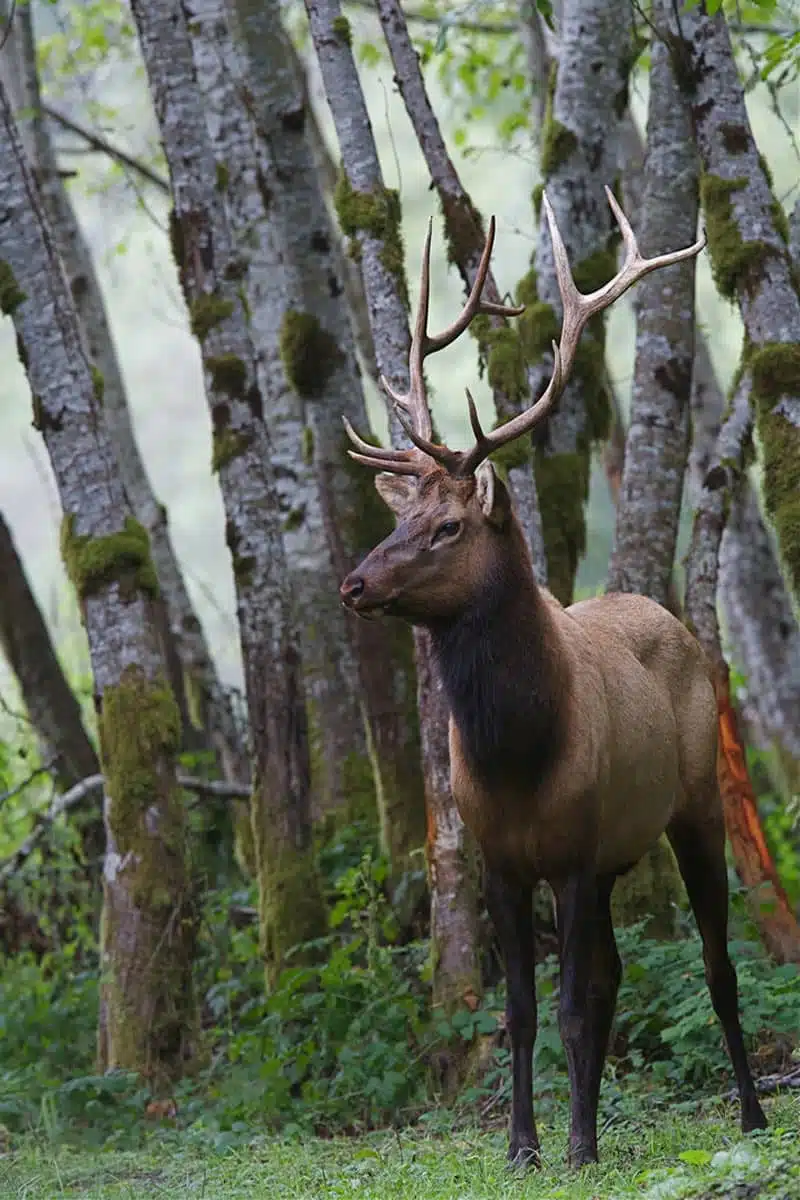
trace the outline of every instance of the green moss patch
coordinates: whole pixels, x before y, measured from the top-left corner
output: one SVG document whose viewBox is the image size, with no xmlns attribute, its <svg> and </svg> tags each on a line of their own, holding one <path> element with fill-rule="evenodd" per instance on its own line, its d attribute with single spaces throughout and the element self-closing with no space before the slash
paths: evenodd
<svg viewBox="0 0 800 1200">
<path fill-rule="evenodd" d="M 158 594 L 158 582 L 150 551 L 149 537 L 145 528 L 131 516 L 125 518 L 123 528 L 116 533 L 97 537 L 78 535 L 74 532 L 74 514 L 65 514 L 61 528 L 61 552 L 68 574 L 81 600 L 100 591 L 115 581 L 119 582 L 122 590 L 132 598 L 139 590 L 153 597 Z"/>
<path fill-rule="evenodd" d="M 401 225 L 401 206 L 398 192 L 394 189 L 380 188 L 373 192 L 359 192 L 352 187 L 343 168 L 334 191 L 334 203 L 342 231 L 353 239 L 363 233 L 381 241 L 383 245 L 380 256 L 383 266 L 394 279 L 405 308 L 410 307 L 405 272 Z"/>
<path fill-rule="evenodd" d="M 195 297 L 190 304 L 190 327 L 194 335 L 202 345 L 212 330 L 232 315 L 234 310 L 233 302 L 223 298 L 214 293 L 204 293 Z"/>
<path fill-rule="evenodd" d="M 0 310 L 4 315 L 11 316 L 16 310 L 27 298 L 25 293 L 19 286 L 13 271 L 9 264 L 0 259 Z"/>
<path fill-rule="evenodd" d="M 715 175 L 703 174 L 700 183 L 700 196 L 705 218 L 712 272 L 717 288 L 725 298 L 733 300 L 759 270 L 766 259 L 778 253 L 776 247 L 761 241 L 744 242 L 733 214 L 732 196 L 746 188 L 749 182 L 746 176 L 728 180 Z"/>
<path fill-rule="evenodd" d="M 342 363 L 344 357 L 335 340 L 322 326 L 314 314 L 290 309 L 285 312 L 279 334 L 279 348 L 287 379 L 297 394 L 303 397 L 312 397 L 322 394 L 336 368 Z"/>
<path fill-rule="evenodd" d="M 764 472 L 764 501 L 766 510 L 773 523 L 795 601 L 800 602 L 800 428 L 781 412 L 780 401 L 782 397 L 800 398 L 800 344 L 769 343 L 751 353 L 749 361 L 753 382 L 753 397 Z"/>
</svg>

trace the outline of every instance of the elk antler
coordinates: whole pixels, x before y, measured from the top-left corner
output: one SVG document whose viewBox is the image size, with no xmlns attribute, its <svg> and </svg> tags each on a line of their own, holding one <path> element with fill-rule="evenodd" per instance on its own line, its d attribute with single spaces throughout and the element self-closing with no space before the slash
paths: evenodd
<svg viewBox="0 0 800 1200">
<path fill-rule="evenodd" d="M 349 452 L 357 461 L 395 473 L 420 474 L 425 470 L 424 456 L 436 461 L 452 474 L 463 477 L 472 474 L 490 453 L 534 429 L 551 411 L 569 379 L 580 337 L 588 320 L 614 303 L 625 291 L 646 274 L 697 255 L 706 243 L 705 233 L 690 247 L 645 260 L 640 253 L 634 231 L 608 186 L 604 190 L 619 227 L 625 250 L 624 263 L 615 277 L 602 287 L 586 296 L 578 291 L 572 276 L 566 252 L 547 194 L 542 197 L 553 248 L 556 275 L 563 306 L 562 328 L 559 343 L 553 343 L 554 363 L 552 376 L 544 393 L 532 406 L 489 434 L 483 432 L 472 396 L 467 392 L 470 420 L 476 442 L 468 452 L 454 451 L 430 441 L 431 426 L 422 377 L 422 361 L 426 355 L 451 343 L 479 311 L 502 315 L 519 315 L 523 310 L 484 303 L 479 299 L 488 268 L 494 233 L 494 218 L 490 223 L 490 230 L 473 289 L 459 319 L 438 338 L 429 338 L 424 329 L 427 321 L 430 227 L 428 232 L 423 263 L 420 307 L 410 358 L 411 387 L 408 396 L 398 396 L 382 381 L 398 407 L 404 407 L 417 425 L 414 429 L 398 414 L 399 420 L 421 455 L 411 450 L 377 450 L 360 440 L 346 423 L 349 434 L 362 453 Z"/>
</svg>

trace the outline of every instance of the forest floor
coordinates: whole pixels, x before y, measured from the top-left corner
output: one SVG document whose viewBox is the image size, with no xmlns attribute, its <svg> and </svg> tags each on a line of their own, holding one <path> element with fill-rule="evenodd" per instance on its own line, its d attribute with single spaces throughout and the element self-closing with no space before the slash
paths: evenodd
<svg viewBox="0 0 800 1200">
<path fill-rule="evenodd" d="M 259 1137 L 247 1145 L 212 1152 L 196 1135 L 187 1141 L 178 1130 L 147 1133 L 139 1150 L 89 1149 L 72 1135 L 69 1144 L 59 1141 L 54 1131 L 23 1137 L 0 1154 L 0 1197 L 4 1200 L 53 1200 L 61 1196 L 103 1200 L 139 1197 L 202 1200 L 288 1200 L 357 1197 L 361 1200 L 572 1200 L 690 1200 L 800 1200 L 800 1097 L 788 1095 L 765 1101 L 770 1127 L 766 1133 L 741 1137 L 735 1107 L 720 1105 L 710 1112 L 676 1112 L 672 1116 L 620 1118 L 608 1123 L 600 1139 L 602 1163 L 575 1175 L 565 1169 L 566 1130 L 545 1125 L 540 1130 L 547 1163 L 541 1171 L 522 1176 L 505 1169 L 505 1132 L 473 1129 L 436 1133 L 415 1129 L 382 1132 L 355 1139 L 292 1139 Z"/>
</svg>

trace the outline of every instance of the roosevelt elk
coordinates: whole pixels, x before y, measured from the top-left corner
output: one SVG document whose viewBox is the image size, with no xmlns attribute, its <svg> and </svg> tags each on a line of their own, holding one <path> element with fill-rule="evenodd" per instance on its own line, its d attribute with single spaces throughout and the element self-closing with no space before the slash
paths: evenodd
<svg viewBox="0 0 800 1200">
<path fill-rule="evenodd" d="M 737 1079 L 744 1132 L 767 1125 L 750 1074 L 739 1018 L 736 975 L 727 950 L 728 897 L 723 818 L 716 773 L 717 711 L 707 663 L 698 642 L 668 610 L 639 595 L 610 594 L 564 607 L 535 581 L 529 552 L 506 488 L 487 457 L 497 448 L 532 431 L 550 413 L 569 376 L 581 332 L 589 318 L 609 306 L 644 274 L 698 254 L 705 243 L 645 260 L 624 214 L 606 188 L 625 246 L 625 263 L 615 278 L 591 295 L 578 293 L 550 204 L 544 199 L 563 307 L 562 330 L 549 386 L 532 407 L 490 433 L 482 431 L 470 392 L 466 392 L 475 445 L 465 453 L 434 443 L 423 373 L 424 358 L 454 342 L 478 312 L 515 316 L 523 312 L 481 300 L 493 242 L 493 219 L 471 294 L 458 320 L 437 337 L 427 334 L 430 227 L 423 257 L 420 305 L 410 352 L 408 395 L 398 395 L 383 381 L 414 448 L 384 449 L 367 444 L 347 425 L 354 460 L 380 470 L 375 487 L 399 520 L 396 529 L 343 581 L 340 591 L 344 604 L 361 617 L 389 614 L 428 628 L 449 702 L 452 793 L 464 821 L 479 842 L 485 861 L 487 903 L 505 961 L 513 1078 L 509 1159 L 514 1163 L 538 1165 L 539 1148 L 532 1103 L 532 1054 L 536 1031 L 532 891 L 539 879 L 547 880 L 555 895 L 561 973 L 559 1023 L 567 1059 L 571 1094 L 570 1161 L 575 1167 L 596 1160 L 599 1087 L 622 972 L 609 910 L 614 880 L 633 866 L 665 830 L 676 856 L 702 938 L 706 979 Z"/>
</svg>

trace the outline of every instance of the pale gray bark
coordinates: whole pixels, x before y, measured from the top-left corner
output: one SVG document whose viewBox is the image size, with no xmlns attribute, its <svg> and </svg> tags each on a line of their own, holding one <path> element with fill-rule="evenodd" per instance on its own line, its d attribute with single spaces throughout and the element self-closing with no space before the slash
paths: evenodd
<svg viewBox="0 0 800 1200">
<path fill-rule="evenodd" d="M 694 351 L 694 258 L 641 280 L 635 292 L 636 338 L 633 390 L 620 494 L 617 506 L 615 543 L 610 564 L 608 590 L 644 594 L 666 605 L 673 566 L 689 444 L 689 399 Z M 660 40 L 653 41 L 643 202 L 639 222 L 639 242 L 643 255 L 652 256 L 692 243 L 696 235 L 698 207 L 698 167 L 688 107 L 676 82 L 668 50 Z M 668 0 L 656 0 L 653 19 L 668 23 L 671 10 Z"/>
<path fill-rule="evenodd" d="M 337 591 L 339 579 L 332 557 L 315 466 L 314 428 L 305 391 L 317 392 L 322 403 L 331 401 L 331 381 L 343 352 L 330 343 L 331 331 L 319 321 L 311 334 L 305 324 L 314 313 L 311 292 L 318 293 L 326 280 L 312 277 L 315 240 L 289 165 L 281 161 L 282 122 L 265 112 L 264 93 L 283 87 L 284 121 L 303 120 L 302 98 L 285 92 L 291 85 L 291 65 L 278 46 L 266 71 L 250 71 L 241 37 L 233 37 L 232 13 L 224 0 L 196 0 L 187 24 L 215 162 L 219 190 L 230 228 L 254 342 L 258 350 L 257 377 L 262 395 L 268 398 L 271 459 L 295 606 L 295 623 L 300 631 L 312 753 L 313 817 L 318 820 L 326 812 L 344 812 L 348 801 L 348 766 L 354 757 L 368 765 L 366 733 L 361 710 L 355 654 Z M 294 208 L 294 221 L 279 216 L 288 207 Z M 296 370 L 287 364 L 285 350 L 288 345 Z M 240 20 L 248 14 L 238 5 Z"/>
<path fill-rule="evenodd" d="M 214 668 L 202 628 L 187 591 L 169 536 L 167 513 L 154 494 L 134 435 L 128 399 L 99 281 L 90 250 L 58 168 L 57 156 L 42 110 L 31 6 L 19 6 L 14 15 L 18 68 L 23 88 L 20 105 L 28 110 L 27 121 L 29 148 L 38 176 L 42 200 L 66 271 L 88 356 L 101 378 L 104 417 L 113 443 L 124 490 L 136 518 L 147 530 L 164 604 L 165 640 L 178 661 L 170 675 L 187 735 L 193 705 L 230 778 L 247 779 L 247 764 L 231 705 Z"/>
<path fill-rule="evenodd" d="M 226 535 L 233 562 L 251 734 L 253 787 L 252 820 L 258 873 L 263 953 L 271 967 L 278 968 L 287 949 L 324 929 L 324 914 L 311 846 L 310 765 L 302 672 L 270 442 L 265 415 L 273 397 L 262 392 L 259 362 L 241 289 L 243 263 L 223 202 L 221 183 L 206 123 L 209 102 L 198 83 L 189 28 L 192 17 L 182 0 L 134 0 L 132 6 L 170 173 L 175 206 L 172 221 L 172 241 L 194 331 L 200 342 L 214 434 L 216 462 L 226 515 Z M 232 172 L 246 165 L 232 162 Z"/>
<path fill-rule="evenodd" d="M 789 254 L 776 219 L 775 200 L 752 133 L 725 19 L 721 10 L 711 19 L 702 4 L 680 15 L 682 70 L 689 84 L 697 142 L 704 168 L 704 204 L 708 213 L 709 247 L 718 286 L 725 295 L 738 302 L 748 341 L 747 373 L 751 375 L 757 430 L 764 463 L 764 504 L 774 525 L 795 601 L 800 595 L 800 539 L 797 535 L 797 491 L 800 484 L 800 381 L 796 366 L 800 345 L 800 297 L 794 285 Z"/>
<path fill-rule="evenodd" d="M 194 931 L 188 916 L 182 804 L 176 781 L 174 756 L 178 749 L 177 710 L 164 678 L 164 665 L 154 626 L 146 533 L 135 530 L 94 387 L 66 277 L 55 250 L 4 89 L 0 88 L 0 309 L 12 317 L 34 399 L 34 421 L 44 437 L 65 515 L 63 542 L 66 562 L 80 595 L 82 614 L 88 637 L 107 785 L 103 960 L 108 980 L 104 990 L 105 1028 L 100 1028 L 108 1064 L 164 1074 L 179 1073 L 190 1049 L 193 1032 L 191 966 Z M 92 569 L 81 559 L 95 539 L 105 539 L 104 570 Z M 133 540 L 126 556 L 116 539 Z"/>
<path fill-rule="evenodd" d="M 392 796 L 398 806 L 413 805 L 422 790 L 409 630 L 398 628 L 392 638 L 378 624 L 347 619 L 338 602 L 338 583 L 373 546 L 376 528 L 391 529 L 391 519 L 368 477 L 347 457 L 342 415 L 360 430 L 369 426 L 349 317 L 350 292 L 342 284 L 342 256 L 338 231 L 327 209 L 306 128 L 313 116 L 291 44 L 280 22 L 280 7 L 275 0 L 236 0 L 236 10 L 250 60 L 253 91 L 259 114 L 259 127 L 273 155 L 271 221 L 274 238 L 280 245 L 289 309 L 313 319 L 329 341 L 327 362 L 320 360 L 316 373 L 302 386 L 309 455 L 319 489 L 322 519 L 336 578 L 318 581 L 322 605 L 336 612 L 329 635 L 350 651 L 341 672 L 357 706 L 366 710 L 380 807 Z M 364 756 L 363 736 L 345 745 L 349 809 L 363 814 L 374 806 L 374 793 L 365 794 L 373 774 Z M 366 315 L 363 287 L 358 277 L 359 302 Z M 339 705 L 338 687 L 330 687 L 331 701 Z"/>
<path fill-rule="evenodd" d="M 745 374 L 738 384 L 729 414 L 723 422 L 713 446 L 696 501 L 692 540 L 686 563 L 686 607 L 687 615 L 701 644 L 716 668 L 726 669 L 720 638 L 717 611 L 719 552 L 732 488 L 743 472 L 745 455 L 752 432 L 752 413 L 750 407 L 750 379 Z"/>
<path fill-rule="evenodd" d="M 410 346 L 403 261 L 397 261 L 401 251 L 399 199 L 386 193 L 367 108 L 338 0 L 305 0 L 311 33 L 340 147 L 344 179 L 349 190 L 378 205 L 384 216 L 383 237 L 351 220 L 350 227 L 360 258 L 379 370 L 395 390 L 402 392 L 408 389 L 408 357 Z M 417 700 L 421 724 L 445 725 L 448 717 L 437 688 L 425 690 L 418 685 L 428 648 L 418 631 L 415 638 L 418 679 Z M 424 842 L 424 812 L 421 794 L 413 809 L 409 803 L 404 813 L 392 814 L 392 821 L 403 825 L 407 853 Z M 444 774 L 443 764 L 423 758 L 423 772 L 428 789 L 431 780 Z M 407 444 L 394 412 L 390 409 L 390 428 L 393 445 Z"/>
<path fill-rule="evenodd" d="M 565 0 L 559 31 L 559 58 L 551 111 L 543 136 L 545 186 L 579 285 L 589 291 L 606 280 L 597 278 L 597 264 L 609 249 L 613 223 L 603 188 L 615 181 L 619 152 L 619 123 L 626 106 L 631 40 L 630 13 L 614 0 Z M 537 481 L 547 554 L 549 585 L 564 603 L 571 599 L 575 572 L 585 539 L 584 505 L 588 494 L 590 442 L 603 424 L 604 398 L 596 396 L 589 412 L 586 399 L 588 382 L 578 365 L 538 444 Z M 542 213 L 535 257 L 537 294 L 561 318 L 561 304 L 547 223 Z M 541 395 L 552 373 L 552 353 L 548 351 L 528 370 L 531 396 Z M 596 364 L 603 351 L 603 325 L 593 321 L 583 335 L 583 358 Z M 572 477 L 573 499 L 566 503 L 566 474 Z"/>
<path fill-rule="evenodd" d="M 417 54 L 412 44 L 399 0 L 378 0 L 377 8 L 394 67 L 395 78 L 441 204 L 449 248 L 449 257 L 457 267 L 468 294 L 474 281 L 485 242 L 483 220 L 465 189 L 447 149 L 436 115 L 429 100 Z M 538 582 L 547 583 L 544 542 L 534 480 L 528 463 L 510 466 L 508 477 L 517 516 L 525 533 Z M 527 407 L 530 397 L 524 379 L 520 380 L 519 395 L 509 395 L 492 376 L 491 333 L 481 346 L 482 354 L 488 354 L 489 376 L 497 418 L 506 421 Z M 484 290 L 486 299 L 498 304 L 504 301 L 490 268 Z M 488 318 L 491 331 L 508 329 L 508 321 L 501 317 Z"/>
<path fill-rule="evenodd" d="M 776 740 L 788 755 L 800 759 L 800 630 L 778 562 L 774 540 L 761 514 L 757 492 L 745 471 L 732 489 L 727 520 L 719 549 L 718 597 L 731 660 L 744 675 L 745 691 L 736 698 L 753 736 L 763 745 Z M 704 478 L 711 468 L 715 445 L 727 404 L 718 383 L 704 343 L 698 340 L 691 401 L 693 435 L 689 479 L 693 507 L 701 505 Z"/>
<path fill-rule="evenodd" d="M 800 199 L 798 197 L 789 218 L 789 227 L 790 233 L 789 248 L 794 268 L 796 274 L 800 274 Z"/>
</svg>

